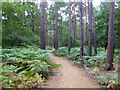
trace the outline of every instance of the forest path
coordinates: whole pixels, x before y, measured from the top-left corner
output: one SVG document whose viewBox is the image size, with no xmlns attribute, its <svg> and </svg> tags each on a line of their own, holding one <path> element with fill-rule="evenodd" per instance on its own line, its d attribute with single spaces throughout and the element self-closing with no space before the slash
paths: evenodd
<svg viewBox="0 0 120 90">
<path fill-rule="evenodd" d="M 71 64 L 69 60 L 61 58 L 62 57 L 59 57 L 51 55 L 51 57 L 54 63 L 55 62 L 57 64 L 61 64 L 61 67 L 53 70 L 53 71 L 58 73 L 57 74 L 56 76 L 50 76 L 48 82 L 46 84 L 45 88 L 100 88 L 100 87 L 94 80 L 90 78 L 85 75 L 84 71 L 77 67 Z"/>
</svg>

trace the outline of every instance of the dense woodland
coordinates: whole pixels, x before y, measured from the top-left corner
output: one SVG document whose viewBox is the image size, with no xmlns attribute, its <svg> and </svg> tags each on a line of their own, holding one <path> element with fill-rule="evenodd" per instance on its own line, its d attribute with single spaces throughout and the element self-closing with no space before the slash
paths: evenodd
<svg viewBox="0 0 120 90">
<path fill-rule="evenodd" d="M 2 77 L 1 81 L 2 81 L 3 88 L 11 88 L 9 87 L 18 88 L 27 88 L 36 87 L 36 88 L 44 86 L 43 82 L 47 82 L 47 77 L 50 73 L 51 69 L 61 66 L 51 62 L 50 57 L 51 53 L 47 53 L 53 49 L 55 49 L 52 54 L 62 57 L 68 58 L 73 60 L 73 64 L 81 68 L 94 68 L 92 73 L 96 73 L 102 70 L 106 71 L 113 70 L 118 73 L 118 70 L 120 57 L 120 2 L 101 2 L 99 6 L 94 7 L 93 2 L 75 2 L 77 1 L 71 2 L 51 2 L 53 3 L 45 2 L 24 2 L 24 0 L 21 2 L 1 2 L 2 12 L 1 22 L 2 26 L 2 31 L 0 31 L 2 34 L 0 37 L 2 41 L 0 49 L 2 53 L 0 56 L 3 64 L 0 64 L 2 70 L 0 71 L 2 74 L 0 77 Z M 108 74 L 108 76 L 98 76 L 99 83 L 105 87 L 120 87 L 118 80 L 118 75 Z M 112 80 L 112 84 L 108 81 Z M 13 76 L 15 77 L 11 76 L 11 72 Z"/>
</svg>

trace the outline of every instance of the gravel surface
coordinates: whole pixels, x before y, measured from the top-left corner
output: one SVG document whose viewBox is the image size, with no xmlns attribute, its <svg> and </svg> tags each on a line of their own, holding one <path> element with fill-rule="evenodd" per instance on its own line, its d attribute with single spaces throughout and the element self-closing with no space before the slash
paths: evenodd
<svg viewBox="0 0 120 90">
<path fill-rule="evenodd" d="M 73 65 L 69 62 L 69 60 L 61 58 L 61 57 L 54 56 L 52 55 L 51 57 L 53 61 L 57 64 L 61 64 L 61 67 L 57 69 L 52 70 L 58 74 L 55 76 L 49 76 L 48 82 L 46 83 L 45 88 L 100 88 L 99 84 L 98 84 L 93 80 L 95 79 L 90 78 L 85 74 L 84 70 L 81 69 Z"/>
</svg>

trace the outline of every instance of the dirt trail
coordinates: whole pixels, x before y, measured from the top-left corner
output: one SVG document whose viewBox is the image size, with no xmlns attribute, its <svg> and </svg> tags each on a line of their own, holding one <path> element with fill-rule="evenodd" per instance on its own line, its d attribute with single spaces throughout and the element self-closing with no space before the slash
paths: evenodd
<svg viewBox="0 0 120 90">
<path fill-rule="evenodd" d="M 55 72 L 57 72 L 57 75 L 55 76 L 50 76 L 48 82 L 46 84 L 45 88 L 100 88 L 100 87 L 93 79 L 86 77 L 85 73 L 84 72 L 84 71 L 77 67 L 72 65 L 67 59 L 64 59 L 60 57 L 55 56 L 51 56 L 51 57 L 56 64 L 61 64 L 61 67 L 57 69 L 55 69 Z"/>
</svg>

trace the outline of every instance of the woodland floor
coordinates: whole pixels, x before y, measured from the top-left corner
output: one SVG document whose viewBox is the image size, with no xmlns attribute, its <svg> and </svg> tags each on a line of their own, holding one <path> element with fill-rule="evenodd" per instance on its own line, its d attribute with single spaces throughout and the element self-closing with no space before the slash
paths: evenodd
<svg viewBox="0 0 120 90">
<path fill-rule="evenodd" d="M 61 58 L 62 57 L 56 57 L 58 56 L 51 55 L 51 57 L 54 63 L 55 62 L 57 64 L 61 64 L 61 67 L 59 68 L 54 69 L 53 72 L 56 72 L 56 75 L 54 76 L 49 76 L 48 81 L 45 86 L 45 88 L 100 88 L 100 85 L 98 84 L 97 83 L 94 79 L 90 78 L 89 75 L 86 74 L 84 69 L 79 68 L 71 64 L 69 60 Z"/>
</svg>

